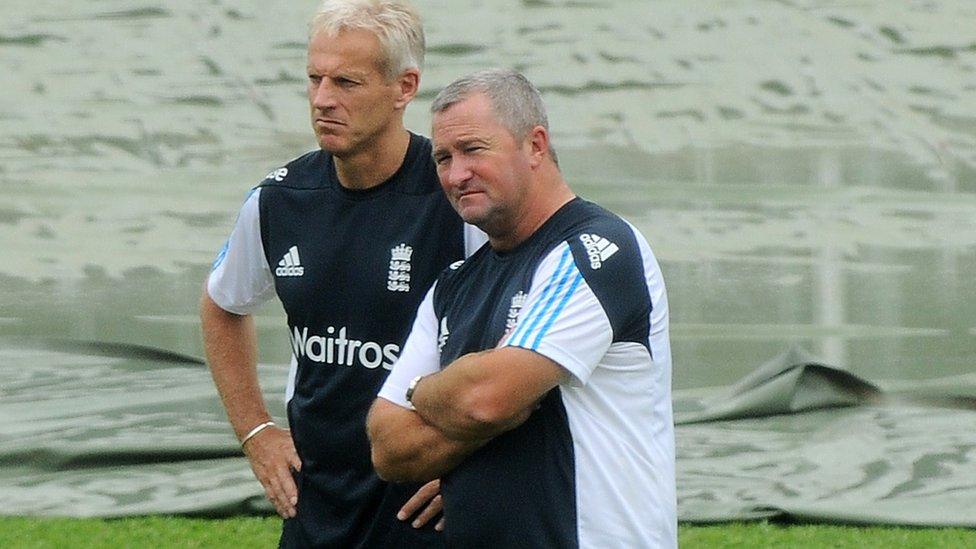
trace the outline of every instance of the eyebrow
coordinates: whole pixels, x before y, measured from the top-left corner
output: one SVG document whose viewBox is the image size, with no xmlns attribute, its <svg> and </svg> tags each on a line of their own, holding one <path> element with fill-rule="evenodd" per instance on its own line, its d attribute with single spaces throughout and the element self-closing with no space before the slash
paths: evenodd
<svg viewBox="0 0 976 549">
<path fill-rule="evenodd" d="M 336 78 L 345 78 L 357 80 L 367 80 L 368 73 L 351 70 L 341 70 L 330 76 Z"/>
<path fill-rule="evenodd" d="M 367 79 L 369 73 L 346 69 L 342 69 L 330 71 L 322 71 L 318 70 L 309 63 L 306 68 L 306 72 L 329 78 L 345 78 L 363 81 Z"/>
<path fill-rule="evenodd" d="M 476 137 L 467 137 L 459 138 L 455 143 L 460 147 L 476 143 L 489 144 L 489 139 L 482 137 Z"/>
<path fill-rule="evenodd" d="M 442 146 L 438 147 L 436 147 L 432 148 L 431 156 L 432 158 L 436 158 L 440 155 L 447 154 L 447 148 Z"/>
</svg>

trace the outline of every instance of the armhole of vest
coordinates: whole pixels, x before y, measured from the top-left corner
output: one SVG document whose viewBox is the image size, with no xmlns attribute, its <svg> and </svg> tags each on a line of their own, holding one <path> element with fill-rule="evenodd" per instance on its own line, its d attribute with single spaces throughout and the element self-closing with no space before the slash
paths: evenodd
<svg viewBox="0 0 976 549">
<path fill-rule="evenodd" d="M 432 301 L 432 307 L 437 318 L 441 318 L 444 310 L 443 297 L 446 287 L 452 285 L 458 272 L 449 268 L 445 268 L 434 282 Z"/>
</svg>

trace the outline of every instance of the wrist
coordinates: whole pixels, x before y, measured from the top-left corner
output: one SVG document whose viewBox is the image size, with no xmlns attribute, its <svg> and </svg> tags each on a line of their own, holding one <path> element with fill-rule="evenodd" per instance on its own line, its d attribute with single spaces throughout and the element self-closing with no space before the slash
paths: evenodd
<svg viewBox="0 0 976 549">
<path fill-rule="evenodd" d="M 408 403 L 412 409 L 415 409 L 413 399 L 414 399 L 416 390 L 420 382 L 423 379 L 424 375 L 419 375 L 412 379 L 409 384 L 405 394 L 405 398 Z"/>
<path fill-rule="evenodd" d="M 244 448 L 245 444 L 267 428 L 276 426 L 276 423 L 273 421 L 267 421 L 259 424 L 254 427 L 250 430 L 241 438 L 240 443 L 241 447 Z"/>
</svg>

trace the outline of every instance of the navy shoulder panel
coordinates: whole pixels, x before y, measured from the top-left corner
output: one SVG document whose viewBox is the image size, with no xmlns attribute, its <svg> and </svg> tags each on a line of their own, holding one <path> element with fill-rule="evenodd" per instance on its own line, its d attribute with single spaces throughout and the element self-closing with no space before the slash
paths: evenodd
<svg viewBox="0 0 976 549">
<path fill-rule="evenodd" d="M 436 174 L 436 168 L 432 156 L 432 145 L 428 138 L 411 133 L 408 148 L 401 166 L 387 181 L 373 190 L 373 192 L 391 192 L 407 195 L 425 195 L 442 192 Z M 309 152 L 270 172 L 257 187 L 277 187 L 289 189 L 306 190 L 320 189 L 331 186 L 338 186 L 333 165 L 332 154 L 320 149 Z"/>
<path fill-rule="evenodd" d="M 321 188 L 325 182 L 325 175 L 331 172 L 327 169 L 331 164 L 332 160 L 331 155 L 323 150 L 319 149 L 307 153 L 289 162 L 285 166 L 272 170 L 257 187 L 281 187 L 293 189 L 310 189 Z"/>
<path fill-rule="evenodd" d="M 476 258 L 488 252 L 489 246 L 484 246 L 466 260 L 459 260 L 451 264 L 441 272 L 437 279 L 433 297 L 433 307 L 437 318 L 442 318 L 448 304 L 445 301 L 445 296 L 453 296 L 457 285 L 462 283 L 465 276 L 466 267 L 473 264 L 477 261 Z"/>
<path fill-rule="evenodd" d="M 585 203 L 585 213 L 566 238 L 580 272 L 608 315 L 614 334 L 613 342 L 634 342 L 648 345 L 651 302 L 644 265 L 637 236 L 631 226 L 618 216 L 592 203 Z"/>
<path fill-rule="evenodd" d="M 403 162 L 400 168 L 391 178 L 393 191 L 401 194 L 414 195 L 425 195 L 442 192 L 436 173 L 436 167 L 433 161 L 432 152 L 432 145 L 429 139 L 411 132 L 409 146 Z"/>
</svg>

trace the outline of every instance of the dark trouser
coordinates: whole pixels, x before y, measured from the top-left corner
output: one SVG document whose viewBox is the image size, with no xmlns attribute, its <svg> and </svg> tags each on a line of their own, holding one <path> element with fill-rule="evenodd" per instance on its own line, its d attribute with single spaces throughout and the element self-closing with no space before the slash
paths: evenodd
<svg viewBox="0 0 976 549">
<path fill-rule="evenodd" d="M 419 486 L 389 484 L 377 497 L 367 500 L 361 509 L 353 509 L 333 501 L 315 487 L 315 483 L 301 473 L 295 473 L 295 480 L 300 492 L 296 517 L 284 521 L 279 545 L 281 549 L 330 548 L 342 549 L 359 548 L 367 549 L 374 548 L 440 549 L 444 547 L 443 535 L 433 530 L 436 518 L 420 529 L 413 529 L 409 522 L 399 521 L 396 517 L 397 511 Z"/>
</svg>

